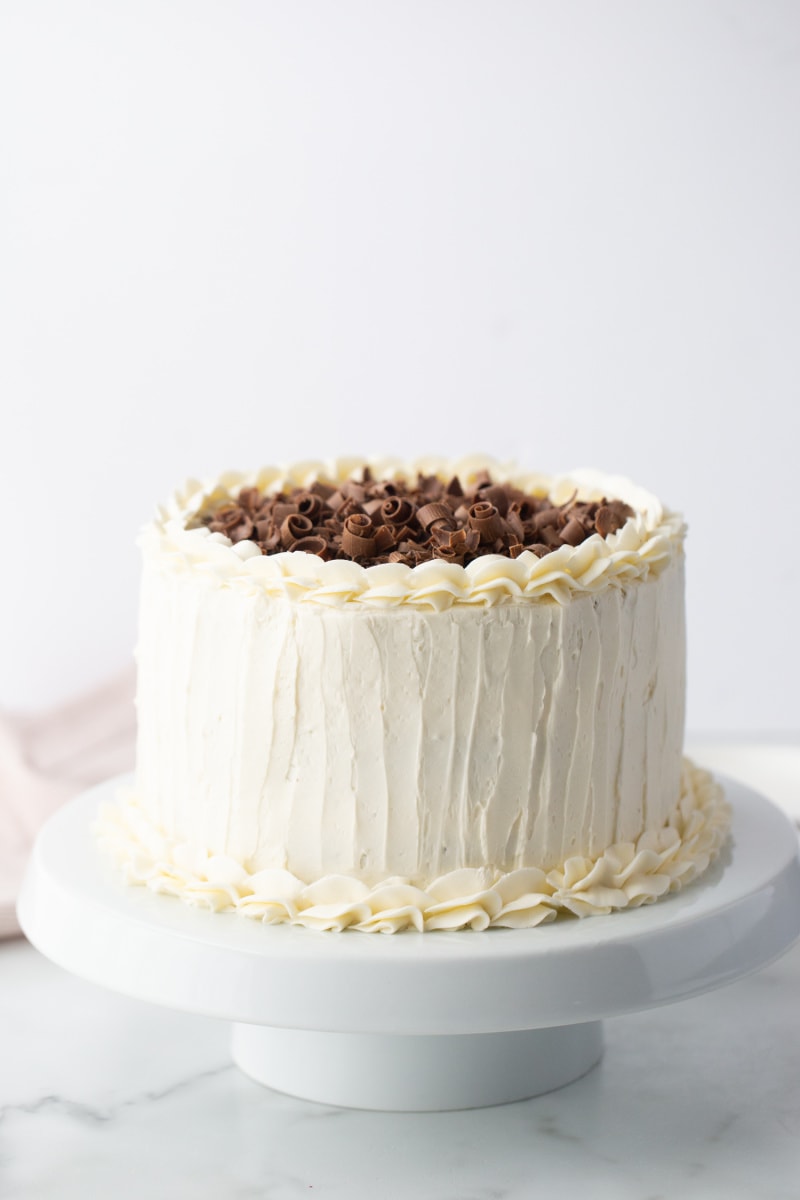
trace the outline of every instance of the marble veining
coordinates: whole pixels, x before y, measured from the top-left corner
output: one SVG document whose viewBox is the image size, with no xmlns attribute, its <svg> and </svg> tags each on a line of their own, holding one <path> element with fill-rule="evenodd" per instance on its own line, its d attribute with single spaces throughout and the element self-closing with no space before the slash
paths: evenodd
<svg viewBox="0 0 800 1200">
<path fill-rule="evenodd" d="M 442 1114 L 361 1113 L 308 1104 L 263 1089 L 231 1067 L 224 1023 L 165 1010 L 107 992 L 60 971 L 23 942 L 0 945 L 0 1197 L 4 1200 L 84 1200 L 89 1196 L 256 1200 L 320 1197 L 340 1200 L 526 1200 L 540 1194 L 585 1195 L 598 1200 L 797 1200 L 800 1171 L 800 1056 L 796 999 L 800 985 L 800 947 L 751 978 L 697 999 L 606 1023 L 608 1049 L 600 1067 L 562 1091 L 501 1108 Z"/>
</svg>

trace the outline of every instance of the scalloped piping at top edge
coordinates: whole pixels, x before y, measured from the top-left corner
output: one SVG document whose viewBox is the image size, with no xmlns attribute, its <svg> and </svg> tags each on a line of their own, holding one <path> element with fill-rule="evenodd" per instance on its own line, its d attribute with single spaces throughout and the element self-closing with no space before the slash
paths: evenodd
<svg viewBox="0 0 800 1200">
<path fill-rule="evenodd" d="M 679 552 L 686 529 L 680 514 L 664 511 L 658 499 L 622 477 L 584 470 L 556 477 L 522 470 L 473 455 L 470 459 L 449 460 L 425 458 L 406 465 L 397 460 L 347 459 L 329 463 L 304 463 L 249 472 L 228 472 L 210 482 L 189 481 L 143 532 L 141 541 L 146 553 L 163 566 L 177 570 L 201 563 L 205 569 L 243 587 L 294 600 L 337 606 L 352 603 L 379 608 L 403 605 L 439 611 L 455 605 L 491 605 L 516 601 L 553 600 L 563 604 L 573 596 L 658 573 Z M 204 526 L 192 528 L 191 521 L 210 499 L 224 499 L 247 485 L 275 491 L 288 484 L 303 486 L 318 478 L 339 483 L 367 466 L 386 477 L 435 467 L 442 477 L 458 473 L 467 480 L 485 468 L 497 478 L 558 499 L 576 491 L 583 499 L 612 494 L 636 509 L 623 528 L 606 539 L 594 534 L 578 547 L 565 546 L 541 559 L 527 552 L 514 559 L 490 554 L 464 567 L 433 560 L 411 568 L 402 564 L 381 564 L 369 567 L 343 560 L 327 562 L 307 553 L 291 552 L 263 556 L 253 542 L 232 543 L 221 534 L 211 534 Z"/>
</svg>

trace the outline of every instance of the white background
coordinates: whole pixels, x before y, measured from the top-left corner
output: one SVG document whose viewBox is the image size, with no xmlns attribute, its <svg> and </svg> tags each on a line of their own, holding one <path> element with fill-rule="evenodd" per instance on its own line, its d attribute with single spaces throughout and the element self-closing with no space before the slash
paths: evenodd
<svg viewBox="0 0 800 1200">
<path fill-rule="evenodd" d="M 588 464 L 628 474 L 686 513 L 689 523 L 690 729 L 712 732 L 795 731 L 800 724 L 799 543 L 800 121 L 800 5 L 788 1 L 539 3 L 534 0 L 308 0 L 160 3 L 4 1 L 0 7 L 0 455 L 3 551 L 0 596 L 0 705 L 24 710 L 56 703 L 125 664 L 134 639 L 138 563 L 133 536 L 156 502 L 187 474 L 345 452 L 488 452 L 545 470 Z"/>
</svg>

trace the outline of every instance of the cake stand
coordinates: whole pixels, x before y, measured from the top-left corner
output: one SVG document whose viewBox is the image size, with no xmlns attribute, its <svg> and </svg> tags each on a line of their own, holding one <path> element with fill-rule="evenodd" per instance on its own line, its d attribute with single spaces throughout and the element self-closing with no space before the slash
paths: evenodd
<svg viewBox="0 0 800 1200">
<path fill-rule="evenodd" d="M 233 1022 L 233 1059 L 247 1075 L 279 1091 L 328 1104 L 390 1110 L 440 1110 L 486 1106 L 525 1098 L 562 1086 L 587 1072 L 602 1055 L 602 1019 L 673 1002 L 725 984 L 778 958 L 800 933 L 800 868 L 797 833 L 785 815 L 757 793 L 733 781 L 724 783 L 733 808 L 733 839 L 719 860 L 696 884 L 651 906 L 583 920 L 568 918 L 531 930 L 382 935 L 320 932 L 292 926 L 266 926 L 240 916 L 193 909 L 175 899 L 125 885 L 95 845 L 90 825 L 99 803 L 113 799 L 119 781 L 111 781 L 71 801 L 50 820 L 37 839 L 17 909 L 24 933 L 43 954 L 75 974 L 130 996 Z"/>
</svg>

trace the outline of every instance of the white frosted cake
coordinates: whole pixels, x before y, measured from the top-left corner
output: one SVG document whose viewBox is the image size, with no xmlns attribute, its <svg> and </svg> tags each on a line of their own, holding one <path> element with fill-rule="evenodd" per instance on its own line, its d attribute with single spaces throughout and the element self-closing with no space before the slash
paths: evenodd
<svg viewBox="0 0 800 1200">
<path fill-rule="evenodd" d="M 728 810 L 717 784 L 682 758 L 685 688 L 683 520 L 628 480 L 584 471 L 556 479 L 473 458 L 456 462 L 427 459 L 418 463 L 351 460 L 228 474 L 209 484 L 189 483 L 145 530 L 139 647 L 137 770 L 132 790 L 100 819 L 100 838 L 124 866 L 128 880 L 216 909 L 319 928 L 382 931 L 534 926 L 565 911 L 582 916 L 649 902 L 697 877 L 724 841 Z"/>
</svg>

